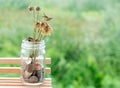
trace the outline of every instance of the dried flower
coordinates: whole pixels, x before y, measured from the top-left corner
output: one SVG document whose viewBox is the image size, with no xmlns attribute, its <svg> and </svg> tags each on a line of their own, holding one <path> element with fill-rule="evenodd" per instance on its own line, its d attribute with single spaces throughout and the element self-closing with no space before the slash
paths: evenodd
<svg viewBox="0 0 120 88">
<path fill-rule="evenodd" d="M 52 27 L 48 24 L 45 22 L 43 22 L 40 27 L 41 34 L 44 35 L 50 35 L 52 31 Z"/>
<path fill-rule="evenodd" d="M 40 11 L 40 7 L 36 7 L 36 11 Z"/>
<path fill-rule="evenodd" d="M 34 9 L 34 7 L 29 7 L 29 9 L 28 7 L 29 11 L 33 11 Z"/>
<path fill-rule="evenodd" d="M 39 11 L 42 9 L 38 6 L 36 7 L 29 7 L 29 11 L 30 11 L 34 12 L 31 14 L 33 14 L 34 22 L 34 29 L 33 38 L 28 38 L 27 40 L 31 42 L 40 42 L 45 35 L 50 35 L 53 29 L 52 28 L 48 23 L 48 21 L 49 21 L 53 18 L 48 17 L 45 13 L 43 17 L 44 19 L 44 20 L 42 23 L 40 20 L 40 23 L 38 19 L 39 15 Z"/>
</svg>

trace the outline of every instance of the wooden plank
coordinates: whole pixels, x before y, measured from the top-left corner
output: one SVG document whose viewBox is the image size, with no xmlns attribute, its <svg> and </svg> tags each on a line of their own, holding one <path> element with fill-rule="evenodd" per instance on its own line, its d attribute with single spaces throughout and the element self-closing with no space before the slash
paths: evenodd
<svg viewBox="0 0 120 88">
<path fill-rule="evenodd" d="M 6 83 L 4 82 L 9 83 L 17 83 L 21 82 L 21 78 L 12 78 L 8 77 L 10 78 L 6 77 L 0 77 L 0 83 Z M 50 78 L 45 78 L 44 81 L 45 79 L 44 83 L 47 83 L 53 79 Z M 11 80 L 12 80 L 12 81 L 11 82 Z"/>
<path fill-rule="evenodd" d="M 0 73 L 3 74 L 7 73 L 8 74 L 15 73 L 20 74 L 21 72 L 21 71 L 20 67 L 0 67 Z M 45 67 L 45 72 L 46 74 L 50 74 L 51 72 L 51 68 L 47 67 L 46 69 Z"/>
<path fill-rule="evenodd" d="M 9 57 L 5 58 L 3 57 L 2 59 L 0 56 L 0 64 L 20 64 L 21 63 L 21 59 L 19 58 L 14 58 L 10 57 L 9 59 Z M 51 58 L 46 58 L 46 64 L 51 64 Z"/>
<path fill-rule="evenodd" d="M 2 82 L 1 84 L 0 82 L 0 86 L 24 86 L 26 85 L 21 82 L 16 83 L 6 82 Z M 49 81 L 45 83 L 43 81 L 43 84 L 39 84 L 42 86 L 49 87 L 52 85 L 51 82 L 52 81 Z M 11 79 L 11 81 L 12 81 L 12 80 Z"/>
<path fill-rule="evenodd" d="M 0 88 L 52 88 L 52 86 L 48 87 L 42 86 L 0 86 Z"/>
<path fill-rule="evenodd" d="M 15 78 L 5 77 L 0 77 L 0 80 L 16 80 L 14 81 L 19 80 L 22 78 L 17 78 L 19 77 Z M 45 78 L 46 82 L 47 81 L 53 80 L 50 78 Z"/>
<path fill-rule="evenodd" d="M 0 83 L 0 86 L 25 86 L 25 84 L 21 83 L 23 82 L 15 83 L 8 83 L 4 82 L 6 83 Z M 47 83 L 40 84 L 41 86 L 50 87 L 51 86 L 51 82 L 47 82 Z M 11 81 L 12 81 L 12 80 L 11 79 Z M 32 84 L 32 86 L 33 86 L 33 85 Z"/>
<path fill-rule="evenodd" d="M 22 83 L 20 78 L 0 78 L 0 87 L 3 86 L 22 86 L 24 88 L 25 87 L 26 88 L 26 85 L 25 85 Z M 40 85 L 33 88 L 41 87 L 40 88 L 44 87 L 42 88 L 44 88 L 48 87 L 49 88 L 49 87 L 52 88 L 51 78 L 45 78 L 44 82 Z M 17 82 L 16 83 L 16 81 L 17 81 Z M 30 87 L 31 86 L 29 86 L 29 87 Z M 28 87 L 28 86 L 27 86 L 27 87 Z"/>
</svg>

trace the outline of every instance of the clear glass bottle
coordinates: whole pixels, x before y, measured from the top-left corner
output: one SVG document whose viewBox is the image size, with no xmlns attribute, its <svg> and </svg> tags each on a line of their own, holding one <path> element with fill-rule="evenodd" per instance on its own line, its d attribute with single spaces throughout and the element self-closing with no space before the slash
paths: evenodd
<svg viewBox="0 0 120 88">
<path fill-rule="evenodd" d="M 43 40 L 39 42 L 31 42 L 24 40 L 22 42 L 21 49 L 22 47 L 21 52 L 21 69 L 22 81 L 24 84 L 31 85 L 37 85 L 42 84 L 42 83 L 44 80 L 44 76 L 45 60 L 45 44 L 44 40 Z"/>
</svg>

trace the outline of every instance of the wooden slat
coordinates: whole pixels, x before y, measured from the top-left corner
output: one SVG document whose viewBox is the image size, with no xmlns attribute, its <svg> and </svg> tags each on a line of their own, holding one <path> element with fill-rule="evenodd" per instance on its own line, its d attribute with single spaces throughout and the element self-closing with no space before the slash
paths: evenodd
<svg viewBox="0 0 120 88">
<path fill-rule="evenodd" d="M 1 86 L 22 86 L 24 88 L 25 87 L 26 88 L 26 86 L 22 83 L 20 78 L 0 78 L 0 84 L 0 88 L 3 88 Z M 38 87 L 43 88 L 52 88 L 51 78 L 45 78 L 44 82 L 42 82 L 44 83 L 39 86 L 35 86 L 32 88 L 38 88 L 36 87 L 40 88 Z M 29 87 L 31 87 L 30 85 Z"/>
<path fill-rule="evenodd" d="M 4 77 L 0 77 L 0 83 L 5 81 L 6 82 L 7 80 L 9 83 L 11 79 L 12 81 L 11 82 L 20 82 L 21 80 L 21 78 L 16 78 Z M 45 78 L 45 83 L 47 81 L 51 81 L 53 79 L 49 78 Z"/>
<path fill-rule="evenodd" d="M 52 88 L 52 85 L 51 87 L 47 87 L 37 86 L 0 86 L 0 88 Z"/>
<path fill-rule="evenodd" d="M 39 86 L 0 86 L 0 88 L 53 88 L 50 86 L 51 87 Z"/>
<path fill-rule="evenodd" d="M 0 58 L 0 64 L 20 64 L 21 63 L 21 59 L 19 58 L 10 58 L 8 57 L 6 58 L 2 57 L 4 58 Z M 51 64 L 51 58 L 46 58 L 46 64 Z"/>
<path fill-rule="evenodd" d="M 21 71 L 20 67 L 0 67 L 0 73 L 4 74 L 7 73 L 8 74 L 15 73 L 19 74 Z M 45 68 L 45 73 L 50 74 L 51 72 L 51 68 L 47 67 L 49 68 Z"/>
</svg>

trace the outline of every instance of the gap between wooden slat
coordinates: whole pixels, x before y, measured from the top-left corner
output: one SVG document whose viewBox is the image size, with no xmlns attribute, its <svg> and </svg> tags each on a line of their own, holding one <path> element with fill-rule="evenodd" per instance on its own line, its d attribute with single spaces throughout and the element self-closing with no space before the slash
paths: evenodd
<svg viewBox="0 0 120 88">
<path fill-rule="evenodd" d="M 10 57 L 4 58 L 5 57 L 1 58 L 0 59 L 0 64 L 21 64 L 21 59 L 19 58 L 8 58 Z M 46 64 L 51 64 L 51 58 L 46 58 Z"/>
<path fill-rule="evenodd" d="M 9 74 L 13 73 L 20 74 L 21 72 L 21 71 L 20 67 L 0 67 L 0 74 L 6 74 L 4 73 Z M 51 68 L 47 67 L 46 69 L 45 67 L 45 72 L 46 74 L 50 74 L 51 72 Z"/>
</svg>

